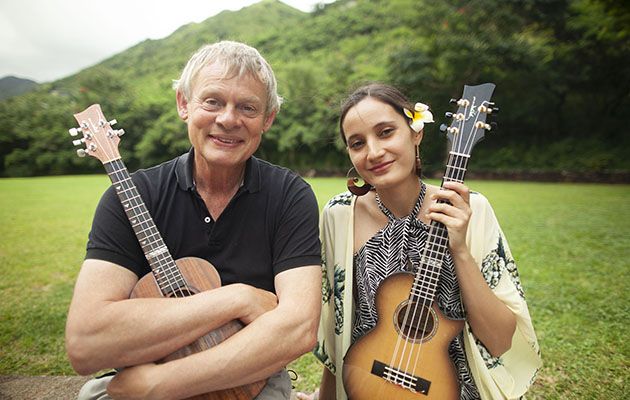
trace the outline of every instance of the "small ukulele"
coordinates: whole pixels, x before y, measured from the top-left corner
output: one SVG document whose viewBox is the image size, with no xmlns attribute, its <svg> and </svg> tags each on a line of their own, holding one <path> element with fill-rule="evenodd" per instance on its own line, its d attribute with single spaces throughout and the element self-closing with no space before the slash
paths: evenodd
<svg viewBox="0 0 630 400">
<path fill-rule="evenodd" d="M 377 290 L 375 302 L 378 316 L 377 326 L 350 347 L 344 358 L 343 381 L 347 395 L 352 400 L 385 399 L 408 400 L 439 399 L 460 399 L 460 387 L 454 366 L 448 355 L 448 345 L 463 328 L 465 322 L 447 319 L 434 302 L 444 256 L 448 250 L 448 234 L 445 226 L 433 220 L 416 274 L 404 272 L 394 274 L 383 280 Z M 443 181 L 463 182 L 472 148 L 491 127 L 486 121 L 487 115 L 499 110 L 489 101 L 496 85 L 490 83 L 474 86 L 465 86 L 461 100 L 450 100 L 459 106 L 456 114 L 446 113 L 454 119 L 450 127 L 442 126 L 441 130 L 447 132 L 451 147 Z"/>
<path fill-rule="evenodd" d="M 81 148 L 76 151 L 79 156 L 91 155 L 100 160 L 109 176 L 152 271 L 139 280 L 131 294 L 130 298 L 145 297 L 184 297 L 206 290 L 210 290 L 221 286 L 220 277 L 213 265 L 204 259 L 188 257 L 174 261 L 127 170 L 121 159 L 118 149 L 119 137 L 124 134 L 124 130 L 115 130 L 110 127 L 117 121 L 106 121 L 99 104 L 95 104 L 74 116 L 80 127 L 68 130 L 73 137 L 82 134 L 83 138 L 72 141 L 77 146 L 85 144 L 85 148 Z M 233 320 L 159 361 L 163 362 L 184 357 L 207 349 L 223 341 L 241 329 L 243 325 L 239 320 Z M 247 400 L 252 399 L 261 392 L 267 381 L 263 380 L 247 385 L 195 396 L 189 399 L 226 400 L 230 399 Z"/>
</svg>

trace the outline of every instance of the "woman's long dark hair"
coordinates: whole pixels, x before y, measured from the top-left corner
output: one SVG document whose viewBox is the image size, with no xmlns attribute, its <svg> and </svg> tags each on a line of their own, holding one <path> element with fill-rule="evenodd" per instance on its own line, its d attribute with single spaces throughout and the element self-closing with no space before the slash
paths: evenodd
<svg viewBox="0 0 630 400">
<path fill-rule="evenodd" d="M 343 130 L 343 122 L 349 110 L 361 101 L 367 97 L 372 97 L 389 105 L 406 120 L 409 118 L 404 114 L 403 107 L 413 111 L 413 106 L 403 93 L 396 88 L 387 84 L 377 83 L 371 83 L 360 87 L 350 94 L 342 104 L 339 122 L 339 130 L 343 143 L 347 145 L 345 134 Z"/>
<path fill-rule="evenodd" d="M 360 87 L 350 94 L 342 104 L 339 122 L 339 130 L 342 141 L 346 146 L 347 143 L 343 129 L 343 122 L 349 110 L 367 97 L 371 97 L 389 105 L 406 120 L 410 119 L 405 114 L 403 109 L 413 110 L 413 106 L 403 93 L 395 87 L 386 84 L 378 83 L 371 83 Z M 420 178 L 422 173 L 421 168 L 421 163 L 417 148 L 416 148 L 416 173 Z"/>
</svg>

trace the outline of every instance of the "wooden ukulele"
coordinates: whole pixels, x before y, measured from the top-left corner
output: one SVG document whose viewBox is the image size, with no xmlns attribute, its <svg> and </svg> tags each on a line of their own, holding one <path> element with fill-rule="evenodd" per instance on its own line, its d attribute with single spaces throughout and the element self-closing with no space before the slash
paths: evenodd
<svg viewBox="0 0 630 400">
<path fill-rule="evenodd" d="M 434 399 L 460 399 L 460 387 L 454 365 L 448 355 L 448 345 L 463 329 L 464 321 L 451 320 L 445 317 L 434 301 L 444 257 L 448 249 L 448 235 L 446 227 L 440 223 L 432 221 L 416 274 L 406 272 L 396 273 L 383 280 L 377 290 L 375 302 L 378 316 L 377 326 L 350 347 L 344 358 L 343 375 L 344 389 L 351 400 L 384 399 L 409 400 Z M 456 114 L 446 113 L 454 119 L 449 128 L 442 124 L 441 131 L 447 131 L 451 147 L 442 184 L 446 181 L 463 182 L 472 147 L 484 137 L 484 131 L 492 128 L 486 122 L 486 115 L 499 110 L 489 101 L 496 85 L 487 83 L 476 86 L 465 86 L 462 99 L 450 101 L 460 106 Z"/>
<path fill-rule="evenodd" d="M 174 261 L 127 170 L 121 159 L 118 149 L 119 137 L 124 134 L 124 130 L 114 130 L 110 127 L 117 122 L 106 120 L 98 104 L 94 104 L 74 116 L 80 127 L 68 130 L 73 137 L 81 133 L 83 138 L 72 141 L 76 145 L 85 144 L 85 148 L 77 149 L 78 156 L 90 155 L 99 159 L 104 165 L 152 271 L 139 280 L 132 292 L 130 298 L 145 297 L 184 297 L 206 290 L 210 290 L 221 286 L 220 277 L 213 265 L 204 259 L 188 257 Z M 243 328 L 243 324 L 237 320 L 233 320 L 159 361 L 163 362 L 184 357 L 207 349 L 221 342 Z M 249 400 L 258 395 L 266 384 L 265 380 L 247 385 L 192 397 L 190 399 L 226 400 L 230 399 Z"/>
</svg>

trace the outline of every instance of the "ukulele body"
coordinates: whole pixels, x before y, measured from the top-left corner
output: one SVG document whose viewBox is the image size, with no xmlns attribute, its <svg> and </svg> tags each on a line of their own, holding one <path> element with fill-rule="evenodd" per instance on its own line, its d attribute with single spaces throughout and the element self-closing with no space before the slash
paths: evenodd
<svg viewBox="0 0 630 400">
<path fill-rule="evenodd" d="M 383 280 L 376 293 L 377 325 L 350 347 L 344 359 L 343 372 L 344 387 L 350 400 L 383 399 L 410 400 L 439 399 L 460 399 L 460 387 L 454 365 L 448 356 L 448 346 L 453 339 L 463 328 L 465 322 L 452 320 L 445 317 L 434 302 L 430 307 L 419 306 L 426 318 L 414 320 L 410 318 L 404 319 L 406 309 L 414 309 L 408 298 L 415 275 L 405 272 L 394 274 Z M 403 381 L 410 383 L 407 388 L 389 381 L 383 377 L 391 368 L 405 372 L 396 376 L 399 382 Z M 397 357 L 392 357 L 398 348 Z"/>
<path fill-rule="evenodd" d="M 131 294 L 130 298 L 169 297 L 182 297 L 182 295 L 192 295 L 202 291 L 215 289 L 221 286 L 219 274 L 211 263 L 203 259 L 191 257 L 176 260 L 176 264 L 187 284 L 186 292 L 180 288 L 173 288 L 178 294 L 163 294 L 156 281 L 154 273 L 148 273 L 138 281 Z M 164 362 L 185 357 L 189 355 L 203 351 L 220 343 L 244 327 L 239 320 L 233 320 L 201 337 L 188 345 L 181 348 L 158 362 Z M 264 388 L 266 381 L 262 380 L 247 385 L 204 394 L 189 398 L 189 400 L 227 400 L 231 399 L 248 400 L 255 398 Z"/>
</svg>

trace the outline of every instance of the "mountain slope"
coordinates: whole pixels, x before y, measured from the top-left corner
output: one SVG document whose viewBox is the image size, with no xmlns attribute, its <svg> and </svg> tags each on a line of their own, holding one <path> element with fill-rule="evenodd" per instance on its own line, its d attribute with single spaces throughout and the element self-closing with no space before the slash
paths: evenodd
<svg viewBox="0 0 630 400">
<path fill-rule="evenodd" d="M 7 76 L 0 79 L 0 100 L 3 100 L 13 96 L 19 95 L 30 91 L 36 88 L 38 84 L 34 81 L 29 79 L 20 78 L 12 76 Z"/>
<path fill-rule="evenodd" d="M 71 115 L 94 103 L 100 103 L 107 118 L 116 118 L 128 133 L 121 142 L 121 153 L 131 170 L 161 162 L 189 149 L 185 126 L 176 115 L 172 79 L 177 79 L 187 59 L 200 45 L 224 39 L 243 41 L 259 49 L 274 68 L 285 104 L 262 142 L 258 156 L 300 171 L 337 172 L 348 169 L 347 151 L 339 144 L 337 123 L 340 101 L 352 88 L 367 81 L 391 82 L 405 91 L 413 102 L 429 103 L 438 123 L 426 126 L 422 147 L 423 170 L 428 173 L 442 169 L 446 144 L 437 129 L 445 111 L 454 111 L 448 100 L 461 95 L 463 84 L 497 83 L 494 100 L 501 109 L 498 133 L 489 133 L 487 142 L 477 148 L 470 166 L 473 171 L 567 171 L 584 175 L 588 172 L 630 171 L 630 159 L 623 153 L 630 143 L 623 115 L 630 106 L 630 44 L 624 10 L 605 0 L 550 2 L 506 2 L 498 0 L 341 0 L 319 7 L 312 13 L 302 13 L 277 0 L 265 0 L 235 12 L 224 12 L 202 22 L 183 26 L 164 40 L 148 40 L 63 80 L 40 85 L 32 92 L 0 102 L 0 175 L 11 176 L 101 171 L 99 164 L 76 158 L 64 133 L 75 123 Z"/>
</svg>

